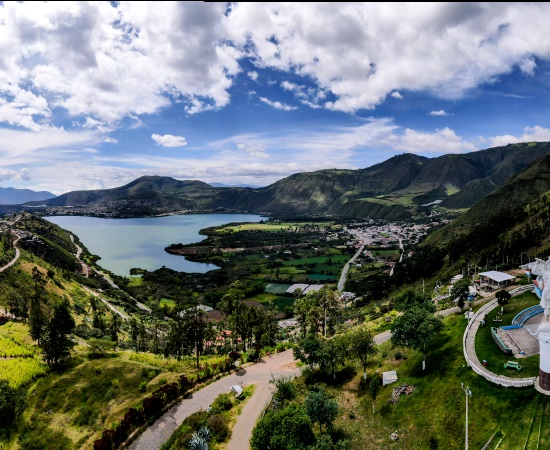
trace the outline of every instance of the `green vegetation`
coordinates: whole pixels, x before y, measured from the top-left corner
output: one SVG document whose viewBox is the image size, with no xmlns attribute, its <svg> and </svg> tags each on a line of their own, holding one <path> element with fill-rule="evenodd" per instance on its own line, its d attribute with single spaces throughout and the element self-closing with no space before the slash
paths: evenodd
<svg viewBox="0 0 550 450">
<path fill-rule="evenodd" d="M 245 386 L 242 394 L 238 399 L 229 394 L 220 394 L 210 406 L 208 411 L 200 411 L 187 417 L 170 438 L 160 449 L 165 450 L 188 448 L 192 439 L 194 434 L 206 427 L 210 433 L 209 446 L 209 450 L 221 450 L 231 435 L 231 431 L 236 421 L 248 399 L 253 395 L 255 386 L 253 385 Z"/>
<path fill-rule="evenodd" d="M 539 369 L 539 355 L 522 358 L 517 360 L 522 366 L 521 372 L 517 372 L 512 370 L 504 369 L 503 364 L 510 360 L 516 360 L 513 356 L 505 355 L 497 346 L 493 341 L 491 334 L 491 327 L 510 325 L 514 317 L 523 310 L 540 302 L 537 296 L 532 293 L 528 292 L 518 296 L 512 297 L 509 304 L 504 307 L 504 312 L 502 315 L 502 322 L 493 322 L 493 318 L 500 313 L 501 307 L 499 306 L 487 315 L 486 327 L 480 327 L 476 335 L 476 353 L 480 361 L 486 360 L 488 369 L 496 374 L 503 375 L 513 378 L 519 378 L 537 376 Z"/>
</svg>

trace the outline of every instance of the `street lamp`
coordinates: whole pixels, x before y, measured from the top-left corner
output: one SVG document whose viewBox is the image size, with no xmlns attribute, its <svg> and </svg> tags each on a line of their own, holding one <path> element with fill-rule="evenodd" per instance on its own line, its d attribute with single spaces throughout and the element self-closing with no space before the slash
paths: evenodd
<svg viewBox="0 0 550 450">
<path fill-rule="evenodd" d="M 466 416 L 465 437 L 465 449 L 468 450 L 468 398 L 472 396 L 472 392 L 468 386 L 464 386 L 464 383 L 461 383 L 462 390 L 465 392 L 466 400 Z"/>
</svg>

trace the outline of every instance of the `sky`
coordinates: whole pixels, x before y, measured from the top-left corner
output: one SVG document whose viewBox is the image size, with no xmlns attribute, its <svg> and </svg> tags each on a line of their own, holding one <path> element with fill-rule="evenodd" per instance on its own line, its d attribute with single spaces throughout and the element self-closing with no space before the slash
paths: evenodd
<svg viewBox="0 0 550 450">
<path fill-rule="evenodd" d="M 49 191 L 57 195 L 70 191 L 119 187 L 145 174 L 234 185 L 265 186 L 294 173 L 332 168 L 366 168 L 403 152 L 433 157 L 449 153 L 465 153 L 512 143 L 550 140 L 550 59 L 550 3 L 213 3 L 191 2 L 0 2 L 0 186 Z"/>
</svg>

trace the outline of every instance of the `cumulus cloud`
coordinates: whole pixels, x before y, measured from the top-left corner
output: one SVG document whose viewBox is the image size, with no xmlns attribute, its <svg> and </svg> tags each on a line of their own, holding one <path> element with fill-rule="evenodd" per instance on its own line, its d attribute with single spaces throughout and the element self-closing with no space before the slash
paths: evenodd
<svg viewBox="0 0 550 450">
<path fill-rule="evenodd" d="M 404 3 L 396 10 L 393 4 L 371 2 L 367 3 L 237 3 L 227 18 L 233 40 L 259 64 L 304 76 L 315 81 L 319 88 L 329 90 L 337 99 L 323 103 L 326 108 L 348 112 L 373 108 L 394 92 L 405 89 L 426 92 L 445 98 L 459 98 L 468 90 L 480 84 L 495 81 L 498 76 L 518 67 L 526 73 L 532 73 L 535 68 L 535 58 L 550 58 L 550 42 L 543 33 L 550 10 L 550 5 L 545 3 Z"/>
<path fill-rule="evenodd" d="M 100 123 L 112 124 L 132 115 L 152 114 L 174 101 L 188 103 L 197 97 L 201 102 L 189 105 L 189 113 L 225 106 L 229 101 L 228 89 L 239 70 L 240 51 L 227 42 L 224 22 L 225 4 L 219 3 L 157 2 L 43 2 L 39 3 L 5 2 L 0 7 L 0 51 L 2 55 L 0 72 L 0 121 L 38 131 L 50 119 L 53 108 L 64 108 L 72 117 L 89 117 Z"/>
<path fill-rule="evenodd" d="M 397 134 L 389 137 L 388 143 L 392 148 L 414 153 L 425 154 L 463 153 L 477 150 L 476 146 L 457 135 L 454 130 L 446 127 L 433 133 L 425 133 L 410 129 L 406 129 L 403 134 Z"/>
<path fill-rule="evenodd" d="M 436 110 L 429 112 L 430 117 L 431 116 L 450 116 L 448 115 L 450 114 L 443 110 L 434 111 Z"/>
<path fill-rule="evenodd" d="M 264 103 L 275 108 L 276 109 L 287 111 L 297 110 L 297 107 L 281 103 L 282 102 L 276 101 L 272 101 L 264 97 L 259 97 L 260 100 Z"/>
<path fill-rule="evenodd" d="M 391 97 L 397 99 L 403 99 L 403 97 L 400 93 L 399 91 L 395 91 L 391 93 Z"/>
<path fill-rule="evenodd" d="M 503 146 L 508 144 L 529 142 L 546 141 L 550 141 L 550 129 L 545 128 L 540 126 L 534 126 L 532 127 L 525 127 L 522 135 L 518 136 L 508 135 L 504 135 L 491 137 L 487 140 L 490 147 Z"/>
<path fill-rule="evenodd" d="M 17 172 L 12 170 L 6 169 L 0 169 L 0 181 L 5 181 L 13 179 L 29 181 L 31 178 L 31 172 L 28 168 L 24 168 Z"/>
<path fill-rule="evenodd" d="M 152 134 L 151 137 L 157 144 L 164 147 L 181 147 L 187 145 L 186 139 L 182 136 L 164 135 Z"/>
<path fill-rule="evenodd" d="M 292 90 L 303 105 L 353 113 L 358 110 L 374 108 L 388 97 L 400 98 L 403 90 L 421 91 L 445 98 L 459 98 L 468 90 L 483 83 L 490 83 L 517 67 L 528 76 L 537 70 L 536 60 L 550 58 L 550 42 L 544 35 L 550 4 L 542 2 L 521 3 L 404 3 L 396 10 L 394 5 L 377 2 L 351 3 L 235 3 L 228 9 L 225 3 L 175 2 L 3 2 L 0 7 L 0 122 L 36 131 L 52 125 L 52 112 L 62 108 L 80 124 L 106 132 L 125 118 L 155 113 L 178 102 L 188 114 L 221 108 L 230 103 L 230 90 L 245 58 L 259 69 L 275 69 L 308 83 L 282 83 L 283 89 Z M 247 76 L 257 81 L 258 71 L 248 68 Z"/>
</svg>

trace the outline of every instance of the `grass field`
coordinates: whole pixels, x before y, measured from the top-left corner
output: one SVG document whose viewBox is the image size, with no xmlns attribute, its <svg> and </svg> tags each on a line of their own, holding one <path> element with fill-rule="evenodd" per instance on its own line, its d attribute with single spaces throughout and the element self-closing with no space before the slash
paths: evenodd
<svg viewBox="0 0 550 450">
<path fill-rule="evenodd" d="M 394 347 L 388 342 L 378 347 L 378 352 L 369 362 L 368 373 L 369 379 L 380 377 L 383 371 L 396 370 L 398 377 L 398 382 L 381 388 L 374 400 L 369 389 L 361 386 L 362 370 L 351 366 L 337 374 L 336 383 L 329 379 L 317 381 L 334 395 L 339 404 L 339 412 L 333 433 L 349 440 L 351 449 L 392 449 L 407 450 L 412 449 L 427 450 L 436 449 L 455 450 L 464 449 L 465 405 L 465 396 L 460 383 L 469 386 L 473 394 L 469 401 L 469 448 L 482 448 L 496 432 L 496 438 L 488 450 L 504 450 L 549 448 L 550 436 L 548 399 L 539 395 L 533 387 L 517 389 L 500 387 L 475 374 L 470 368 L 465 367 L 462 349 L 462 337 L 467 323 L 460 314 L 444 318 L 445 330 L 431 341 L 427 349 L 426 370 L 422 371 L 422 352 Z M 396 404 L 389 402 L 393 388 L 404 384 L 415 386 L 411 395 L 403 395 Z M 391 441 L 389 435 L 397 431 L 398 441 Z"/>
<path fill-rule="evenodd" d="M 300 224 L 288 223 L 276 223 L 278 224 L 270 223 L 245 223 L 247 224 L 235 225 L 227 226 L 219 229 L 218 232 L 226 232 L 249 231 L 253 230 L 268 231 L 273 231 L 277 232 L 286 230 L 290 228 L 296 228 Z"/>
<path fill-rule="evenodd" d="M 484 360 L 488 361 L 488 369 L 497 374 L 515 378 L 537 376 L 539 368 L 539 355 L 519 359 L 505 355 L 497 346 L 494 342 L 491 336 L 491 326 L 499 326 L 510 325 L 514 316 L 523 310 L 540 302 L 537 296 L 533 293 L 528 292 L 516 297 L 512 297 L 509 304 L 505 308 L 502 322 L 495 323 L 492 320 L 501 309 L 498 307 L 488 314 L 487 326 L 479 328 L 476 337 L 476 352 L 480 361 Z M 513 360 L 519 362 L 522 367 L 522 371 L 518 372 L 514 370 L 506 369 L 502 366 L 509 360 Z"/>
</svg>

